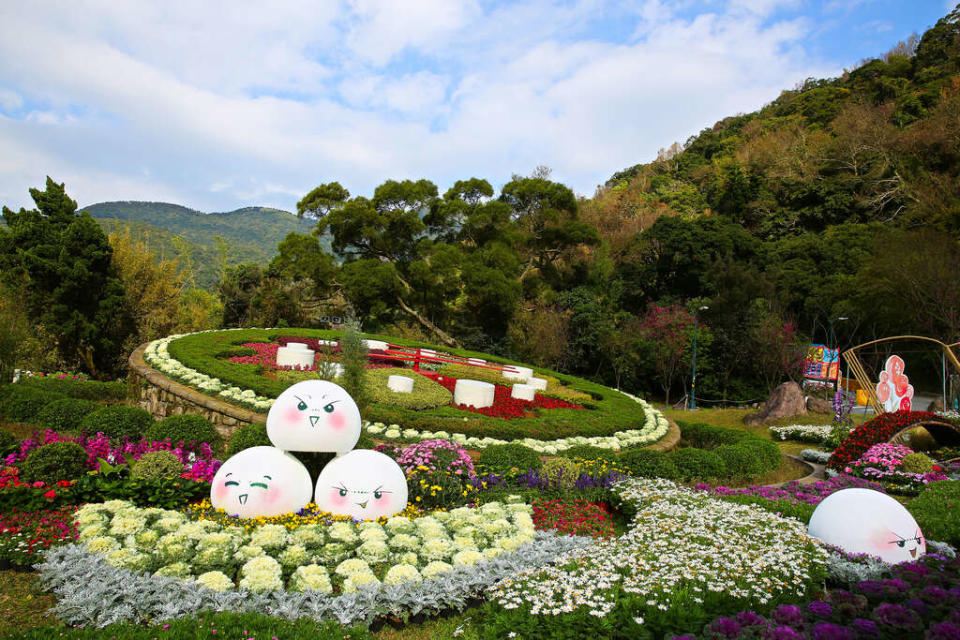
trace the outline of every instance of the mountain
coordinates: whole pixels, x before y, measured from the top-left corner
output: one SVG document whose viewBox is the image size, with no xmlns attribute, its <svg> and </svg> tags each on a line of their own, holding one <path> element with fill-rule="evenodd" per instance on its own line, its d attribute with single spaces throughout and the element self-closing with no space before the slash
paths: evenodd
<svg viewBox="0 0 960 640">
<path fill-rule="evenodd" d="M 277 252 L 277 245 L 290 233 L 308 234 L 313 230 L 315 223 L 285 211 L 263 207 L 246 207 L 234 211 L 218 213 L 205 213 L 174 204 L 150 202 L 124 201 L 97 203 L 82 208 L 92 215 L 107 233 L 129 229 L 134 236 L 147 239 L 153 251 L 163 258 L 179 257 L 182 265 L 193 267 L 197 287 L 208 288 L 216 286 L 222 267 L 242 263 L 267 264 Z"/>
</svg>

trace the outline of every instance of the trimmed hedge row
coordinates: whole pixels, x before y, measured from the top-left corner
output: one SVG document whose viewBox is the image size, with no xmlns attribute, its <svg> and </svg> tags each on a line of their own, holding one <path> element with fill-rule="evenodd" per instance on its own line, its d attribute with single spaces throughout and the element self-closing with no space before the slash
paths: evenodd
<svg viewBox="0 0 960 640">
<path fill-rule="evenodd" d="M 128 391 L 126 383 L 117 381 L 113 382 L 107 382 L 50 377 L 33 377 L 23 379 L 17 384 L 45 391 L 61 394 L 68 397 L 103 402 L 118 402 L 126 399 Z"/>
<path fill-rule="evenodd" d="M 383 368 L 367 370 L 367 387 L 373 402 L 398 406 L 402 408 L 418 411 L 449 405 L 453 399 L 453 394 L 440 384 L 409 369 L 393 368 Z M 390 375 L 400 375 L 414 379 L 413 391 L 409 393 L 400 393 L 392 391 L 387 386 Z"/>
<path fill-rule="evenodd" d="M 555 378 L 575 390 L 593 397 L 588 409 L 580 410 L 541 410 L 537 418 L 507 419 L 490 417 L 449 407 L 415 411 L 374 401 L 363 415 L 366 419 L 420 430 L 456 432 L 480 437 L 553 439 L 574 436 L 605 436 L 621 430 L 642 429 L 647 419 L 641 406 L 625 395 L 598 384 L 543 369 L 535 369 L 536 374 Z M 337 331 L 302 329 L 245 329 L 193 334 L 171 341 L 168 346 L 169 354 L 185 366 L 244 389 L 251 389 L 259 395 L 276 398 L 288 385 L 261 375 L 263 369 L 258 365 L 230 363 L 227 358 L 234 355 L 251 355 L 251 350 L 239 346 L 246 342 L 269 342 L 279 337 L 334 339 L 340 336 Z M 487 354 L 458 349 L 442 348 L 444 352 L 461 356 L 482 358 L 494 363 L 520 365 L 515 362 Z M 439 349 L 436 345 L 393 337 L 365 334 L 365 338 L 388 341 L 403 346 Z"/>
</svg>

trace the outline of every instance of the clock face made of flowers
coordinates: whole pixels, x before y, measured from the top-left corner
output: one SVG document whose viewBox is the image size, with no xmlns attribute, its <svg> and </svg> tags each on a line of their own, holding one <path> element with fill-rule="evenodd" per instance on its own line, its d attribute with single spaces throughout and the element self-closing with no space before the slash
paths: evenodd
<svg viewBox="0 0 960 640">
<path fill-rule="evenodd" d="M 330 461 L 319 474 L 314 499 L 319 508 L 334 514 L 350 516 L 358 520 L 365 520 L 391 516 L 404 510 L 407 505 L 408 491 L 405 473 L 396 462 L 387 455 L 371 450 L 354 450 Z"/>
<path fill-rule="evenodd" d="M 216 473 L 211 483 L 211 504 L 216 509 L 223 509 L 227 514 L 243 518 L 251 518 L 259 516 L 275 516 L 299 511 L 309 503 L 312 495 L 312 482 L 309 472 L 303 464 L 290 454 L 271 446 L 256 446 L 241 451 L 227 460 Z"/>
<path fill-rule="evenodd" d="M 270 409 L 266 421 L 268 437 L 273 445 L 285 451 L 322 452 L 345 453 L 352 450 L 358 441 L 361 431 L 361 417 L 357 406 L 349 394 L 341 386 L 322 380 L 309 380 L 294 384 L 281 393 Z"/>
<path fill-rule="evenodd" d="M 852 488 L 835 492 L 822 501 L 815 510 L 808 526 L 808 534 L 852 554 L 867 554 L 878 557 L 891 564 L 916 560 L 926 552 L 926 541 L 915 520 L 903 505 L 887 495 L 870 489 Z"/>
</svg>

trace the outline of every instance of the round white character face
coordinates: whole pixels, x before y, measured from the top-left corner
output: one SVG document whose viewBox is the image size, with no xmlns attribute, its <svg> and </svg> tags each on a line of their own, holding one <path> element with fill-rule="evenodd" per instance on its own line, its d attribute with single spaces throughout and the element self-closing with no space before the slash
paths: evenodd
<svg viewBox="0 0 960 640">
<path fill-rule="evenodd" d="M 364 520 L 392 516 L 404 510 L 407 505 L 408 492 L 406 478 L 402 469 L 387 455 L 371 450 L 354 450 L 331 461 L 325 466 L 318 478 L 314 500 L 320 509 L 336 514 L 350 516 L 358 520 Z"/>
<path fill-rule="evenodd" d="M 267 417 L 267 433 L 272 445 L 286 451 L 299 451 L 344 453 L 354 448 L 361 434 L 361 418 L 357 406 L 349 394 L 341 387 L 331 382 L 320 380 L 310 380 L 295 384 L 285 390 L 272 405 Z"/>
<path fill-rule="evenodd" d="M 273 447 L 258 446 L 243 450 L 225 461 L 212 479 L 210 499 L 213 507 L 240 518 L 251 518 L 259 516 L 272 516 L 298 512 L 310 501 L 312 493 L 312 483 L 309 472 L 303 464 L 290 454 Z"/>
<path fill-rule="evenodd" d="M 904 506 L 889 496 L 870 489 L 852 488 L 835 492 L 822 501 L 815 510 L 808 526 L 808 534 L 827 543 L 841 548 L 849 553 L 877 556 L 891 564 L 916 560 L 926 552 L 926 541 L 915 520 Z"/>
</svg>

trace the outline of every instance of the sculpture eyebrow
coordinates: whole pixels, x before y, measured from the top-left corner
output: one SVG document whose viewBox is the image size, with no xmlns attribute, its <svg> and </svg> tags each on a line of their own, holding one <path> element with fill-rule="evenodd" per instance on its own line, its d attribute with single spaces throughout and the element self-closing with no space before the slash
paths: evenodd
<svg viewBox="0 0 960 640">
<path fill-rule="evenodd" d="M 234 474 L 232 472 L 225 474 L 225 477 L 229 477 L 230 476 Z"/>
<path fill-rule="evenodd" d="M 262 477 L 272 480 L 272 477 L 268 475 L 265 475 Z"/>
<path fill-rule="evenodd" d="M 377 489 L 374 490 L 374 492 L 380 491 L 382 493 L 392 493 L 392 491 L 388 490 L 383 490 L 382 487 L 384 485 L 380 485 Z"/>
</svg>

